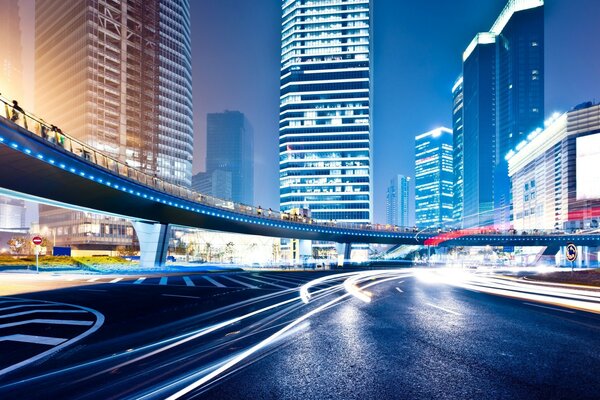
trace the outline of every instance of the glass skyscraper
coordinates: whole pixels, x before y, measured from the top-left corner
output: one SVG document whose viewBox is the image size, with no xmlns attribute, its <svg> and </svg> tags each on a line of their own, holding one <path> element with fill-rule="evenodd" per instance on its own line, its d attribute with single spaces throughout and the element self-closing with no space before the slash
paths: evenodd
<svg viewBox="0 0 600 400">
<path fill-rule="evenodd" d="M 189 0 L 126 1 L 122 0 L 85 0 L 74 2 L 58 2 L 50 0 L 36 0 L 35 37 L 36 113 L 68 133 L 131 166 L 175 184 L 191 185 L 193 142 L 190 25 Z M 77 248 L 107 249 L 122 244 L 131 244 L 133 230 L 127 221 L 40 206 L 40 223 L 55 231 L 57 245 L 71 244 Z"/>
<path fill-rule="evenodd" d="M 357 222 L 370 222 L 372 218 L 371 109 L 372 82 L 371 73 L 372 54 L 371 35 L 371 0 L 282 0 L 282 15 L 281 72 L 279 144 L 280 162 L 280 208 L 285 211 L 298 208 L 309 208 L 314 219 Z"/>
<path fill-rule="evenodd" d="M 508 167 L 505 157 L 509 150 L 515 147 L 531 132 L 543 125 L 544 107 L 544 68 L 543 64 L 544 44 L 543 0 L 509 0 L 489 32 L 478 33 L 463 54 L 464 126 L 464 182 L 463 227 L 499 225 L 509 225 L 511 212 L 510 183 L 508 176 Z"/>
<path fill-rule="evenodd" d="M 386 192 L 386 223 L 392 225 L 406 227 L 409 225 L 409 186 L 410 178 L 403 175 L 397 175 L 391 180 Z"/>
<path fill-rule="evenodd" d="M 452 89 L 453 101 L 452 123 L 453 123 L 454 180 L 453 199 L 454 203 L 453 210 L 453 219 L 455 227 L 462 228 L 463 203 L 464 181 L 464 127 L 463 110 L 464 102 L 463 79 L 462 74 L 456 81 Z"/>
<path fill-rule="evenodd" d="M 433 228 L 449 226 L 452 222 L 453 208 L 454 169 L 453 160 L 453 134 L 451 129 L 441 127 L 415 137 L 415 216 L 417 228 Z"/>
<path fill-rule="evenodd" d="M 254 184 L 253 130 L 244 114 L 238 111 L 226 111 L 222 113 L 208 113 L 207 118 L 207 143 L 206 172 L 195 175 L 193 180 L 194 190 L 220 198 L 250 205 L 254 204 Z"/>
</svg>

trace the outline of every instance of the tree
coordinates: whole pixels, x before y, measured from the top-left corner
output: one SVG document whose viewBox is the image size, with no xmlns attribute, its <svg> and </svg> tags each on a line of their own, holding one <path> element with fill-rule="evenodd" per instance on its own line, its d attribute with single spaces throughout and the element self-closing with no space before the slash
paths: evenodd
<svg viewBox="0 0 600 400">
<path fill-rule="evenodd" d="M 119 257 L 137 256 L 138 252 L 140 250 L 131 245 L 126 245 L 128 246 L 118 246 L 116 250 Z"/>
<path fill-rule="evenodd" d="M 225 247 L 225 253 L 228 260 L 231 264 L 233 263 L 234 245 L 236 245 L 232 242 L 228 242 Z"/>
<path fill-rule="evenodd" d="M 28 240 L 24 237 L 19 237 L 15 236 L 10 239 L 7 243 L 11 251 L 11 253 L 22 254 L 28 249 Z"/>
</svg>

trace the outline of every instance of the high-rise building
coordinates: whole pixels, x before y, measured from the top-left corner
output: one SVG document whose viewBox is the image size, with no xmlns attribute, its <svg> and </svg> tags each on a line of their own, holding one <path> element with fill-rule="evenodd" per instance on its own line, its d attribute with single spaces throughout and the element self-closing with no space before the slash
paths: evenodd
<svg viewBox="0 0 600 400">
<path fill-rule="evenodd" d="M 36 113 L 68 133 L 131 166 L 175 184 L 190 186 L 193 148 L 190 23 L 189 0 L 152 0 L 148 1 L 100 0 L 66 1 L 36 0 L 35 66 L 36 76 Z M 132 230 L 126 221 L 89 216 L 44 206 L 40 211 L 40 224 L 55 230 L 57 245 L 70 244 L 76 247 L 102 247 L 130 243 Z"/>
<path fill-rule="evenodd" d="M 513 150 L 509 151 L 508 162 L 513 192 L 513 223 L 516 230 L 547 229 L 599 229 L 600 223 L 600 167 L 600 105 L 589 102 L 579 105 L 567 113 L 555 116 L 550 120 L 545 130 L 539 129 L 533 132 Z"/>
<path fill-rule="evenodd" d="M 453 110 L 452 114 L 453 134 L 454 169 L 453 210 L 453 219 L 455 227 L 462 228 L 463 203 L 464 181 L 464 125 L 463 112 L 464 102 L 463 79 L 462 74 L 456 81 L 452 89 L 453 101 Z"/>
<path fill-rule="evenodd" d="M 488 32 L 478 33 L 463 54 L 464 126 L 464 158 L 463 225 L 467 227 L 510 224 L 511 211 L 510 184 L 505 154 L 531 132 L 542 125 L 544 113 L 544 27 L 543 0 L 510 0 Z"/>
<path fill-rule="evenodd" d="M 392 225 L 406 227 L 409 225 L 409 186 L 410 178 L 403 175 L 398 175 L 392 179 L 387 189 L 386 204 L 386 223 Z"/>
<path fill-rule="evenodd" d="M 452 224 L 453 206 L 454 168 L 453 161 L 453 131 L 447 128 L 441 127 L 415 137 L 415 218 L 416 226 L 422 228 L 435 228 L 448 226 Z"/>
<path fill-rule="evenodd" d="M 19 4 L 19 0 L 0 0 L 0 34 L 3 44 L 0 48 L 0 93 L 5 97 L 11 100 L 16 99 L 23 105 L 22 101 L 25 96 L 23 83 L 22 42 L 20 23 Z M 0 196 L 0 229 L 12 229 L 17 228 L 21 229 L 25 227 L 25 219 L 26 209 L 24 201 Z"/>
<path fill-rule="evenodd" d="M 207 115 L 207 141 L 206 172 L 200 173 L 194 176 L 193 183 L 194 188 L 202 193 L 223 199 L 248 204 L 254 204 L 254 178 L 253 131 L 251 126 L 244 114 L 238 111 L 226 111 L 222 113 L 211 113 Z"/>
<path fill-rule="evenodd" d="M 372 132 L 371 109 L 372 81 L 371 0 L 282 0 L 281 74 L 279 143 L 280 163 L 280 206 L 283 211 L 306 208 L 310 209 L 313 219 L 355 222 L 370 222 L 372 218 L 372 187 L 371 138 Z"/>
</svg>

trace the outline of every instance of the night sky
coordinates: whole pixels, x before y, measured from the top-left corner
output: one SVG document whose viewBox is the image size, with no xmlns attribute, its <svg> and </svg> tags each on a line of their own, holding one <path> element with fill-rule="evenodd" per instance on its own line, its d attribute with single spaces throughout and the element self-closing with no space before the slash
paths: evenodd
<svg viewBox="0 0 600 400">
<path fill-rule="evenodd" d="M 431 0 L 425 1 L 375 0 L 374 19 L 374 172 L 375 222 L 385 221 L 385 192 L 388 181 L 396 174 L 401 173 L 412 177 L 414 173 L 414 136 L 441 125 L 451 127 L 451 88 L 461 69 L 462 53 L 477 31 L 487 31 L 505 5 L 506 0 Z M 264 207 L 278 208 L 278 139 L 280 40 L 280 0 L 192 0 L 192 38 L 196 148 L 194 173 L 204 169 L 206 113 L 238 109 L 246 114 L 255 131 L 255 203 Z M 566 111 L 579 103 L 600 98 L 600 0 L 547 0 L 545 8 L 546 28 L 546 115 Z"/>
</svg>

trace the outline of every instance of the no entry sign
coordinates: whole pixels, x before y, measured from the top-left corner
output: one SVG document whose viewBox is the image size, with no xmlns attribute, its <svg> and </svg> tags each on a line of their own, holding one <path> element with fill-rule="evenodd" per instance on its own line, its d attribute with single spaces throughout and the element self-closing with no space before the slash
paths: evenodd
<svg viewBox="0 0 600 400">
<path fill-rule="evenodd" d="M 33 244 L 37 245 L 41 245 L 43 241 L 44 240 L 40 237 L 38 236 L 34 236 L 32 240 Z"/>
</svg>

